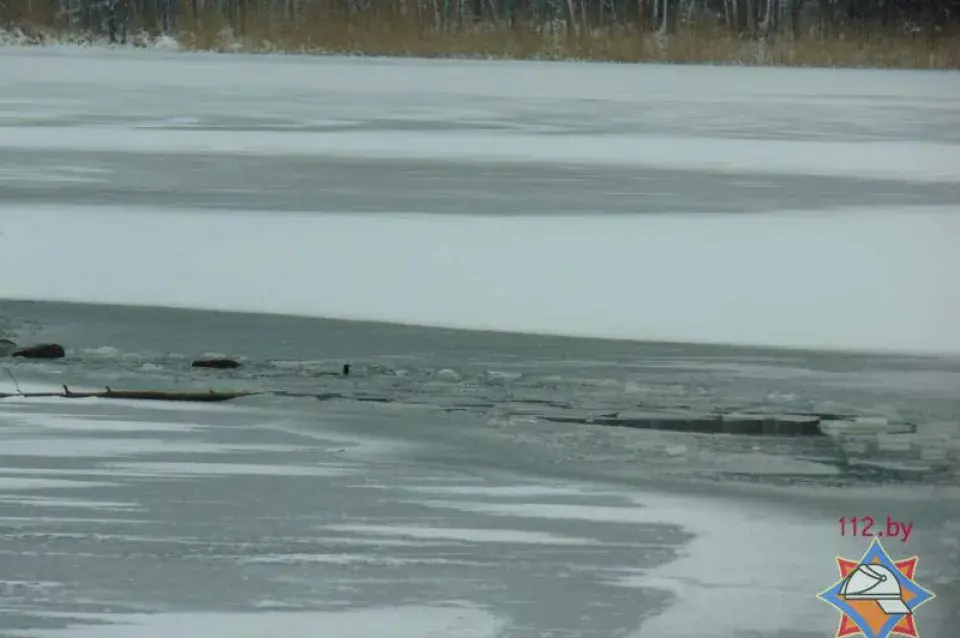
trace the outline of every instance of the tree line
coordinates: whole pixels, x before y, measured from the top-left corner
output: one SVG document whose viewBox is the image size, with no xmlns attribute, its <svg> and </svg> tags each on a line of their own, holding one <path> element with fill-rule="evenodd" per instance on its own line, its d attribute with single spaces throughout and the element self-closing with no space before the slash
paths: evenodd
<svg viewBox="0 0 960 638">
<path fill-rule="evenodd" d="M 34 29 L 40 27 L 84 32 L 122 43 L 136 31 L 176 36 L 186 18 L 217 20 L 243 34 L 245 24 L 251 20 L 293 23 L 308 20 L 323 20 L 362 24 L 364 20 L 406 20 L 428 29 L 453 30 L 479 24 L 560 29 L 571 34 L 598 28 L 621 27 L 666 34 L 679 28 L 705 26 L 738 36 L 759 38 L 814 33 L 823 37 L 894 31 L 923 38 L 955 33 L 960 24 L 960 0 L 0 0 L 0 24 L 9 28 Z"/>
</svg>

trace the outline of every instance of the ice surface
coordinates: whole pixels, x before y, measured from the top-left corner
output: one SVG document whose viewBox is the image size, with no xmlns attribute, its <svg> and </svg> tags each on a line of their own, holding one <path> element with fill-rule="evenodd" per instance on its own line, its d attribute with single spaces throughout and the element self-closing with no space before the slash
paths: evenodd
<svg viewBox="0 0 960 638">
<path fill-rule="evenodd" d="M 361 564 L 370 565 L 374 564 L 393 567 L 435 565 L 451 567 L 476 566 L 484 566 L 489 564 L 479 562 L 426 557 L 410 558 L 404 558 L 378 555 L 374 554 L 296 554 L 263 555 L 248 560 L 247 563 L 260 564 L 331 564 L 342 565 Z"/>
<path fill-rule="evenodd" d="M 0 476 L 0 490 L 28 490 L 58 488 L 80 488 L 109 485 L 109 483 L 60 479 L 16 477 Z"/>
<path fill-rule="evenodd" d="M 495 503 L 460 501 L 429 501 L 424 505 L 534 520 L 589 521 L 626 525 L 646 523 L 677 524 L 699 535 L 684 551 L 685 557 L 657 569 L 613 579 L 620 585 L 664 588 L 678 595 L 678 602 L 664 613 L 644 621 L 635 637 L 685 638 L 695 636 L 727 638 L 743 628 L 746 617 L 752 630 L 768 635 L 788 627 L 802 627 L 806 630 L 832 630 L 836 620 L 822 614 L 816 596 L 798 596 L 797 592 L 819 592 L 831 576 L 809 557 L 849 548 L 850 556 L 863 551 L 856 539 L 839 539 L 834 525 L 793 515 L 788 510 L 764 510 L 745 504 L 730 506 L 721 502 L 677 496 L 647 495 L 635 498 L 635 507 L 532 503 Z"/>
<path fill-rule="evenodd" d="M 70 431 L 93 431 L 108 432 L 112 431 L 127 432 L 137 431 L 142 432 L 188 432 L 198 427 L 196 424 L 128 419 L 124 420 L 116 419 L 92 419 L 82 414 L 60 414 L 56 415 L 42 414 L 27 414 L 21 413 L 9 419 L 9 424 L 22 428 L 37 428 L 43 431 L 57 430 Z"/>
<path fill-rule="evenodd" d="M 275 105 L 302 122 L 354 121 L 357 111 L 416 121 L 458 120 L 502 122 L 505 113 L 548 104 L 557 113 L 578 114 L 584 106 L 624 105 L 628 110 L 643 106 L 642 119 L 673 120 L 695 128 L 716 113 L 742 115 L 731 122 L 714 121 L 715 128 L 738 123 L 746 129 L 758 123 L 745 116 L 759 110 L 776 111 L 805 125 L 828 109 L 834 122 L 889 133 L 889 119 L 897 119 L 901 128 L 960 102 L 960 94 L 951 72 L 742 68 L 696 66 L 454 61 L 286 56 L 163 55 L 130 51 L 0 49 L 7 64 L 1 65 L 2 80 L 18 90 L 3 96 L 9 110 L 37 115 L 36 107 L 60 116 L 91 113 L 90 104 L 113 104 L 113 110 L 142 119 L 197 119 L 197 110 L 186 108 L 191 96 L 219 97 L 219 104 L 239 113 L 269 115 Z M 137 99 L 143 91 L 156 91 L 157 100 L 146 104 Z M 55 100 L 48 88 L 57 86 L 69 100 Z M 184 106 L 179 114 L 169 107 Z M 109 97 L 91 89 L 103 88 Z M 329 117 L 332 111 L 348 117 Z"/>
<path fill-rule="evenodd" d="M 92 177 L 79 175 L 65 171 L 57 171 L 17 170 L 4 168 L 0 170 L 0 183 L 7 182 L 19 182 L 30 181 L 42 183 L 52 187 L 58 184 L 95 183 L 104 183 L 108 181 L 101 177 Z"/>
<path fill-rule="evenodd" d="M 736 174 L 789 174 L 855 177 L 931 183 L 960 181 L 960 146 L 930 142 L 887 142 L 853 143 L 813 141 L 754 140 L 715 138 L 684 138 L 644 135 L 591 136 L 566 135 L 553 138 L 530 134 L 412 132 L 338 133 L 208 131 L 98 127 L 68 129 L 32 127 L 0 128 L 0 148 L 63 151 L 71 150 L 143 154 L 213 154 L 229 156 L 248 155 L 285 157 L 301 155 L 375 159 L 508 162 L 512 163 L 617 165 L 682 170 L 708 170 Z M 77 179 L 50 177 L 50 181 Z"/>
<path fill-rule="evenodd" d="M 0 280 L 0 296 L 160 304 L 385 320 L 436 325 L 660 340 L 928 351 L 960 350 L 958 257 L 949 241 L 959 231 L 957 210 L 876 205 L 888 198 L 925 205 L 924 184 L 939 191 L 930 202 L 950 202 L 960 171 L 960 85 L 946 73 L 350 59 L 16 48 L 1 51 L 0 174 L 25 178 L 10 185 L 21 203 L 59 203 L 54 209 L 4 206 L 0 211 L 0 271 L 19 275 Z M 749 208 L 779 213 L 761 216 L 669 217 L 655 214 L 677 209 L 685 191 L 728 189 L 733 183 L 760 193 Z M 311 215 L 170 213 L 182 191 L 215 208 L 251 187 L 250 200 L 286 197 Z M 525 219 L 531 199 L 550 200 L 542 180 L 574 198 L 580 215 L 606 211 L 608 199 L 629 218 Z M 784 210 L 785 183 L 774 178 L 822 177 L 793 198 L 845 202 L 854 191 L 872 203 L 857 210 Z M 397 217 L 365 216 L 362 194 L 377 190 L 380 174 L 390 177 L 382 201 L 398 200 Z M 488 199 L 508 218 L 474 219 L 461 216 Z M 220 175 L 231 165 L 250 161 L 248 176 L 268 175 L 265 183 Z M 536 187 L 510 175 L 520 165 L 544 171 Z M 417 211 L 457 208 L 456 218 L 418 218 Z M 356 169 L 342 180 L 323 177 L 344 162 Z M 143 196 L 158 204 L 147 216 L 129 203 Z M 744 207 L 720 196 L 711 205 L 738 214 Z M 429 176 L 454 162 L 464 168 L 456 177 Z M 412 181 L 428 187 L 409 200 L 403 187 Z M 307 195 L 315 175 L 328 191 Z M 569 170 L 593 164 L 587 181 Z M 70 207 L 71 202 L 92 200 L 97 210 Z M 155 169 L 142 166 L 143 157 L 162 161 Z M 171 172 L 178 163 L 196 167 L 183 174 Z M 116 152 L 134 154 L 114 165 Z M 120 216 L 102 208 L 119 203 Z M 322 166 L 301 163 L 327 156 Z"/>
<path fill-rule="evenodd" d="M 172 462 L 134 463 L 116 463 L 109 465 L 120 474 L 126 475 L 135 474 L 139 475 L 176 476 L 204 475 L 217 476 L 244 475 L 293 476 L 337 476 L 349 473 L 346 468 L 320 465 L 310 466 L 257 464 L 180 462 Z"/>
<path fill-rule="evenodd" d="M 477 495 L 501 498 L 517 498 L 522 499 L 534 497 L 553 496 L 575 496 L 594 493 L 581 487 L 545 485 L 488 486 L 436 486 L 416 488 L 414 491 L 445 495 Z"/>
<path fill-rule="evenodd" d="M 598 544 L 595 540 L 519 530 L 485 529 L 439 528 L 397 525 L 387 526 L 342 524 L 326 525 L 324 529 L 362 534 L 407 537 L 429 540 L 452 540 L 481 543 L 514 543 L 556 545 L 585 545 Z"/>
<path fill-rule="evenodd" d="M 138 503 L 99 500 L 58 498 L 30 496 L 18 496 L 0 495 L 0 502 L 16 503 L 33 507 L 50 508 L 73 508 L 97 510 L 103 511 L 140 509 Z M 81 485 L 89 486 L 89 482 Z M 1 482 L 5 477 L 0 477 Z M 2 489 L 10 489 L 8 486 Z"/>
<path fill-rule="evenodd" d="M 139 427 L 98 432 L 93 423 L 136 418 L 137 408 L 101 401 L 87 406 L 61 401 L 44 405 L 48 424 L 78 423 L 69 431 L 35 425 L 13 428 L 0 478 L 0 533 L 4 561 L 18 574 L 42 576 L 47 561 L 57 560 L 64 585 L 54 601 L 27 596 L 3 602 L 2 616 L 20 619 L 5 635 L 42 638 L 124 637 L 162 635 L 253 636 L 319 632 L 332 638 L 364 637 L 385 621 L 396 636 L 560 636 L 599 638 L 615 635 L 722 638 L 752 631 L 785 638 L 792 626 L 825 636 L 837 619 L 814 596 L 832 580 L 831 561 L 836 554 L 855 556 L 863 549 L 860 539 L 840 538 L 834 520 L 799 507 L 633 490 L 602 481 L 589 482 L 562 476 L 563 464 L 554 465 L 555 477 L 503 474 L 503 468 L 544 450 L 506 440 L 474 437 L 469 422 L 443 421 L 460 433 L 438 443 L 419 422 L 425 416 L 389 412 L 352 412 L 341 422 L 328 413 L 318 423 L 315 410 L 277 412 L 277 424 L 257 411 L 169 413 L 161 417 L 204 427 L 166 433 L 169 446 L 161 446 Z M 367 442 L 376 459 L 358 464 L 354 450 L 343 461 L 349 473 L 328 462 L 331 442 Z M 451 598 L 471 601 L 471 607 L 426 613 Z M 950 561 L 937 574 L 927 572 L 948 595 Z M 25 406 L 0 403 L 3 418 L 20 414 Z M 306 615 L 303 609 L 340 609 L 345 599 L 353 609 Z M 251 616 L 214 612 L 226 609 L 258 609 Z M 93 604 L 115 610 L 108 614 L 83 613 Z M 918 531 L 922 551 L 933 530 Z M 144 607 L 172 613 L 129 614 Z M 298 445 L 278 445 L 296 433 Z M 149 408 L 140 409 L 147 419 L 159 418 Z M 69 456 L 69 467 L 49 454 Z M 291 610 L 280 614 L 264 610 L 283 606 Z M 391 449 L 392 459 L 382 463 L 382 451 Z M 401 433 L 411 445 L 395 445 Z M 28 449 L 39 457 L 18 459 Z"/>
<path fill-rule="evenodd" d="M 291 446 L 246 444 L 237 443 L 219 444 L 201 442 L 138 438 L 132 439 L 97 438 L 91 437 L 79 439 L 44 438 L 3 438 L 2 442 L 4 455 L 58 458 L 85 457 L 100 457 L 134 455 L 145 455 L 159 453 L 224 453 L 239 451 L 257 452 L 288 451 L 296 448 Z"/>
<path fill-rule="evenodd" d="M 960 272 L 960 257 L 951 240 L 960 234 L 960 216 L 955 209 L 926 207 L 755 215 L 487 218 L 398 215 L 308 215 L 271 213 L 230 216 L 156 210 L 8 207 L 0 209 L 0 271 L 22 273 L 0 281 L 0 297 L 165 305 L 388 320 L 431 325 L 677 341 L 706 341 L 843 348 L 960 351 L 960 281 L 950 273 Z M 71 278 L 63 278 L 63 264 L 70 264 Z"/>
<path fill-rule="evenodd" d="M 324 542 L 334 544 L 383 548 L 415 548 L 424 546 L 424 540 L 417 540 L 413 538 L 404 539 L 373 536 L 344 535 L 342 536 L 324 536 L 319 538 Z M 436 547 L 454 545 L 458 544 L 460 541 L 453 539 L 448 540 L 430 539 L 430 547 Z"/>
<path fill-rule="evenodd" d="M 167 638 L 174 635 L 214 638 L 269 638 L 319 635 L 340 638 L 367 638 L 388 632 L 391 638 L 425 638 L 429 636 L 455 636 L 459 638 L 494 638 L 505 625 L 500 619 L 480 608 L 438 607 L 403 607 L 383 609 L 360 609 L 332 612 L 183 613 L 175 614 L 86 615 L 85 620 L 120 623 L 115 625 L 97 625 L 60 630 L 35 630 L 13 634 L 25 638 Z"/>
<path fill-rule="evenodd" d="M 151 423 L 149 415 L 153 412 L 171 412 L 178 413 L 194 412 L 201 413 L 234 412 L 240 409 L 257 413 L 258 408 L 243 405 L 242 400 L 232 400 L 229 405 L 225 403 L 211 403 L 169 402 L 155 401 L 148 404 L 141 400 L 113 399 L 105 399 L 94 397 L 66 399 L 62 397 L 31 397 L 14 395 L 2 398 L 4 406 L 19 406 L 18 415 L 29 415 L 29 418 L 42 417 L 39 413 L 29 413 L 29 406 L 44 409 L 63 404 L 67 401 L 69 406 L 93 408 L 108 401 L 111 406 L 136 410 L 147 424 Z M 63 387 L 22 381 L 19 384 L 22 392 L 26 394 L 35 393 L 62 392 Z M 103 387 L 83 387 L 70 385 L 70 390 L 77 393 L 104 391 Z M 0 392 L 16 392 L 11 382 L 9 387 L 0 386 Z M 180 427 L 189 429 L 189 425 L 180 424 Z M 172 424 L 164 424 L 173 427 L 178 427 Z"/>
</svg>

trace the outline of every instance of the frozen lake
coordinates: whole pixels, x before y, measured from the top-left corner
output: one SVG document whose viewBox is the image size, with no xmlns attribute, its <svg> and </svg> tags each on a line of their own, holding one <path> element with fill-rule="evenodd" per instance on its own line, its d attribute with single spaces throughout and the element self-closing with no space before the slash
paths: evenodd
<svg viewBox="0 0 960 638">
<path fill-rule="evenodd" d="M 908 544 L 890 542 L 891 554 L 920 556 L 919 581 L 938 595 L 917 614 L 922 637 L 952 638 L 960 621 L 960 402 L 960 253 L 960 86 L 956 74 L 600 65 L 319 59 L 12 48 L 0 55 L 0 337 L 65 343 L 64 362 L 6 362 L 23 388 L 224 388 L 308 394 L 316 397 L 257 396 L 215 407 L 177 407 L 91 400 L 0 399 L 0 634 L 6 638 L 315 635 L 362 638 L 388 627 L 397 638 L 822 637 L 836 631 L 837 614 L 815 597 L 836 579 L 835 555 L 858 558 L 867 544 L 839 534 L 839 516 L 893 516 L 916 526 Z M 916 426 L 915 433 L 872 431 L 846 438 L 737 436 L 616 427 L 666 414 L 701 420 L 719 412 L 785 418 L 811 413 L 875 417 Z M 228 373 L 190 370 L 189 358 L 215 354 L 239 357 L 245 367 Z M 457 330 L 453 327 L 643 340 L 619 341 Z M 441 326 L 418 328 L 360 321 L 385 320 Z M 166 305 L 207 311 L 125 307 L 110 304 Z M 333 375 L 345 361 L 355 366 L 349 379 Z M 813 352 L 820 347 L 896 353 Z M 1 370 L 0 393 L 14 385 Z"/>
</svg>

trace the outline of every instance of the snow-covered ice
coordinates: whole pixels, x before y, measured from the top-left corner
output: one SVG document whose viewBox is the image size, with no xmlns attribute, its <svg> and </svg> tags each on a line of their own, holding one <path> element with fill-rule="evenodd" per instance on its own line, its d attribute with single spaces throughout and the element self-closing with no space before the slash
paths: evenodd
<svg viewBox="0 0 960 638">
<path fill-rule="evenodd" d="M 21 273 L 0 283 L 0 296 L 93 302 L 150 304 L 386 320 L 441 326 L 676 341 L 703 341 L 858 349 L 882 349 L 935 352 L 960 351 L 960 281 L 951 274 L 960 271 L 960 259 L 952 239 L 960 234 L 960 216 L 956 208 L 930 207 L 779 212 L 771 215 L 564 217 L 444 217 L 408 214 L 385 215 L 269 213 L 228 216 L 182 211 L 2 206 L 0 271 Z M 64 263 L 70 264 L 70 278 L 63 277 Z"/>
<path fill-rule="evenodd" d="M 386 320 L 434 325 L 677 341 L 699 341 L 828 348 L 960 351 L 958 258 L 950 239 L 960 231 L 960 87 L 949 73 L 375 60 L 67 50 L 0 50 L 4 127 L 0 128 L 0 169 L 52 178 L 106 180 L 101 184 L 73 184 L 60 195 L 30 181 L 10 182 L 10 197 L 0 209 L 0 271 L 19 273 L 0 282 L 0 297 L 142 303 Z M 276 208 L 226 216 L 199 213 L 197 204 L 270 200 Z M 712 217 L 656 215 L 683 211 L 684 202 L 700 190 Z M 552 219 L 548 208 L 565 208 L 575 201 L 583 218 Z M 497 205 L 505 216 L 472 218 L 470 210 Z M 387 217 L 357 215 L 365 208 L 394 204 Z M 784 181 L 816 178 L 788 198 Z M 614 200 L 617 212 L 652 213 L 601 218 Z M 425 209 L 458 215 L 424 218 Z M 283 215 L 285 205 L 311 214 Z M 751 203 L 729 199 L 729 188 Z"/>
</svg>

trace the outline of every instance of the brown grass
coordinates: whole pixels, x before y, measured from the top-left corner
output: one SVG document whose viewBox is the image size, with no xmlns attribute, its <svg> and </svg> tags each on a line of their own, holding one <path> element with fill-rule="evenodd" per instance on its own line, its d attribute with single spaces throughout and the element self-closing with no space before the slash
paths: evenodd
<svg viewBox="0 0 960 638">
<path fill-rule="evenodd" d="M 205 50 L 276 51 L 288 52 L 430 57 L 467 57 L 509 59 L 568 59 L 625 62 L 658 62 L 831 67 L 868 67 L 933 69 L 960 69 L 960 35 L 933 39 L 894 34 L 823 38 L 812 35 L 804 37 L 738 38 L 721 29 L 683 28 L 667 37 L 623 26 L 592 29 L 589 33 L 572 33 L 528 25 L 512 26 L 489 24 L 425 29 L 409 19 L 383 20 L 372 18 L 337 19 L 315 15 L 294 23 L 261 21 L 249 18 L 241 25 L 220 22 L 212 16 L 205 19 L 185 16 L 181 41 L 186 48 Z"/>
<path fill-rule="evenodd" d="M 256 7 L 227 18 L 211 10 L 190 11 L 188 3 L 182 3 L 185 12 L 180 19 L 179 45 L 188 50 L 267 53 L 271 52 L 392 56 L 614 61 L 619 62 L 659 62 L 786 66 L 907 68 L 922 69 L 960 69 L 960 33 L 942 33 L 936 36 L 873 32 L 822 37 L 812 31 L 795 38 L 785 34 L 764 38 L 735 37 L 722 27 L 682 26 L 666 38 L 637 27 L 617 25 L 586 30 L 524 24 L 509 26 L 503 23 L 446 24 L 441 28 L 433 26 L 433 16 L 370 13 L 353 15 L 310 7 L 295 19 L 258 12 Z M 46 14 L 25 22 L 45 25 L 48 33 L 61 32 Z M 155 32 L 155 25 L 142 25 Z M 36 33 L 44 28 L 28 27 Z"/>
</svg>

